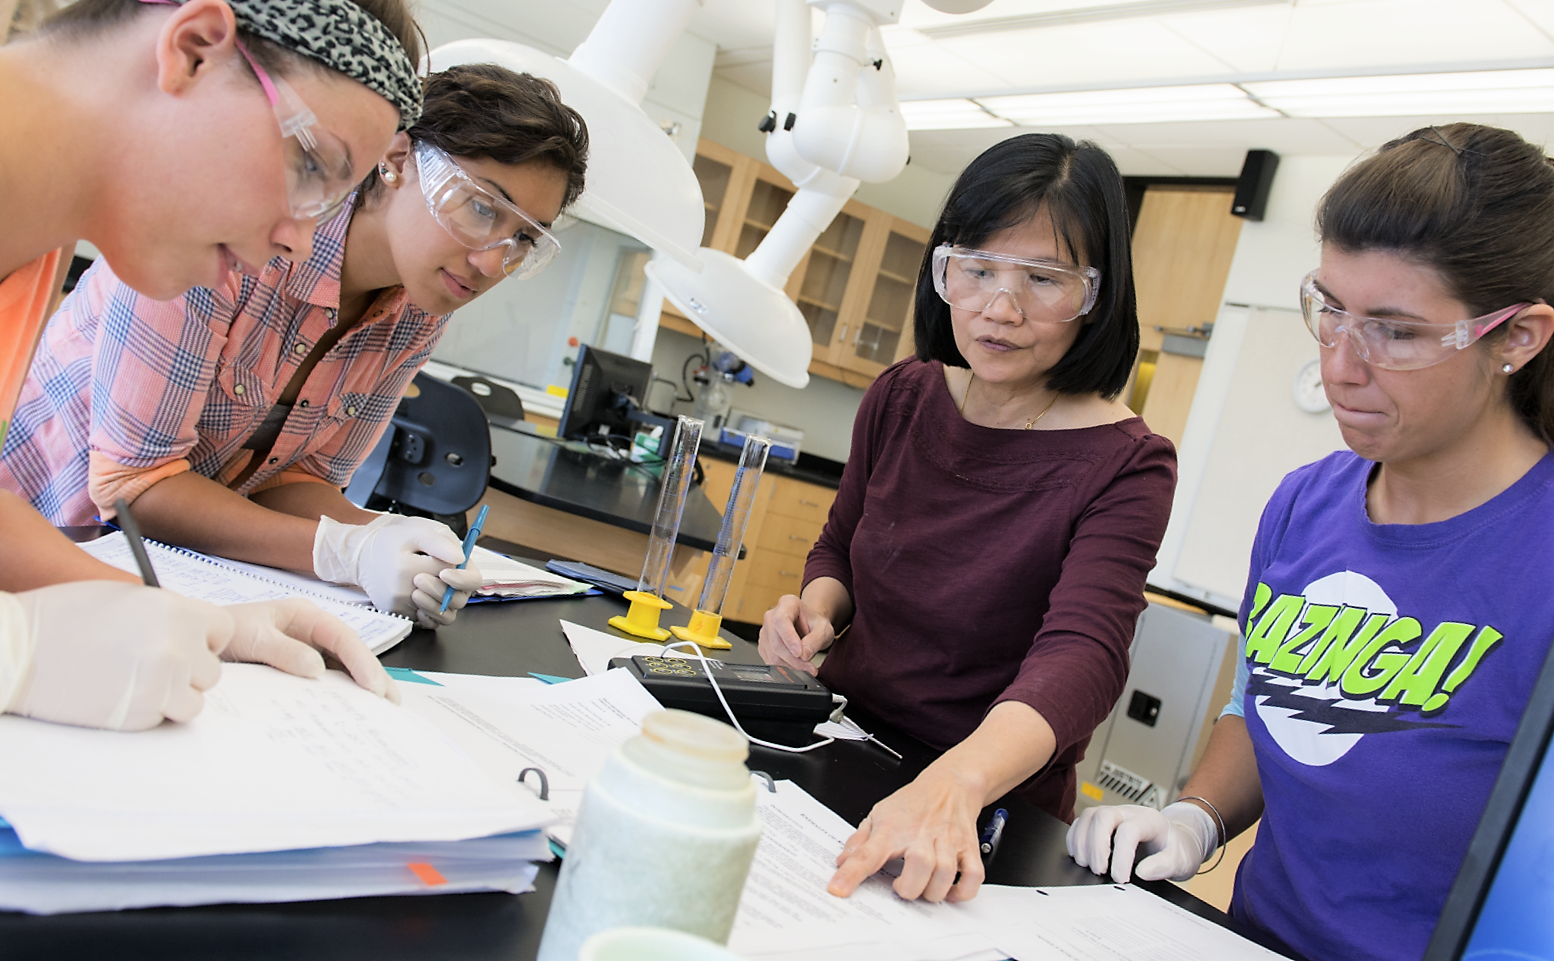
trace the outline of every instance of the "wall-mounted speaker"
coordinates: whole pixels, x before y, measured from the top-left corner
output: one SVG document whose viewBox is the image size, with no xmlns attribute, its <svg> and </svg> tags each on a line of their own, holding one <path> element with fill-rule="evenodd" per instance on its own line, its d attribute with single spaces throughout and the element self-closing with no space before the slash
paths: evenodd
<svg viewBox="0 0 1554 961">
<path fill-rule="evenodd" d="M 1248 150 L 1236 187 L 1231 212 L 1235 216 L 1254 221 L 1263 221 L 1273 179 L 1279 160 L 1278 155 L 1268 150 Z"/>
</svg>

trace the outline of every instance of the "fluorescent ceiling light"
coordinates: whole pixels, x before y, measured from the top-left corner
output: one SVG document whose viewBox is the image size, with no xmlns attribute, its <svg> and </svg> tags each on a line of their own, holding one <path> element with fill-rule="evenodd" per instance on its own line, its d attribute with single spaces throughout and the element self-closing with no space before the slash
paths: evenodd
<svg viewBox="0 0 1554 961">
<path fill-rule="evenodd" d="M 1278 111 L 1259 104 L 1234 84 L 1221 83 L 1006 96 L 977 98 L 977 102 L 989 112 L 1025 126 L 1075 125 L 1254 119 L 1279 117 Z"/>
<path fill-rule="evenodd" d="M 1288 5 L 1292 0 L 1132 0 L 1132 2 L 1098 3 L 1065 7 L 1035 13 L 978 19 L 963 17 L 951 22 L 920 27 L 919 31 L 932 39 L 947 39 L 974 35 L 1046 28 L 1117 20 L 1167 16 L 1175 14 L 1255 6 Z"/>
<path fill-rule="evenodd" d="M 965 129 L 1012 126 L 1012 121 L 991 114 L 969 99 L 940 99 L 939 100 L 905 101 L 900 104 L 908 130 Z"/>
<path fill-rule="evenodd" d="M 1407 116 L 1449 114 L 1543 113 L 1554 107 L 1554 69 L 1505 70 L 1322 79 L 1248 82 L 1240 85 L 1267 106 L 1293 117 Z"/>
</svg>

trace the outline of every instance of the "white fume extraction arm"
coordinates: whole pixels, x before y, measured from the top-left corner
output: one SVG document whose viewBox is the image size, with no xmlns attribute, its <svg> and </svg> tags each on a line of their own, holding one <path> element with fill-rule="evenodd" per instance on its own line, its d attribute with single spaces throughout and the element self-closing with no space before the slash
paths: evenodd
<svg viewBox="0 0 1554 961">
<path fill-rule="evenodd" d="M 494 63 L 554 81 L 566 103 L 582 114 L 589 128 L 590 152 L 585 192 L 576 204 L 577 215 L 624 232 L 666 253 L 691 272 L 701 268 L 696 252 L 702 235 L 705 215 L 700 188 L 689 163 L 673 142 L 639 107 L 650 81 L 703 0 L 613 0 L 587 37 L 566 61 L 518 43 L 492 39 L 461 40 L 432 50 L 429 60 L 432 71 L 468 63 Z"/>
<path fill-rule="evenodd" d="M 782 290 L 793 270 L 863 181 L 884 182 L 895 178 L 907 163 L 909 146 L 890 63 L 878 27 L 899 19 L 899 0 L 779 0 L 774 53 L 772 113 L 767 145 L 768 159 L 799 188 L 773 227 L 745 261 L 703 246 L 698 252 L 703 268 L 699 273 L 681 261 L 657 260 L 646 268 L 665 293 L 695 324 L 758 370 L 791 387 L 807 385 L 812 339 L 801 312 Z M 823 8 L 827 17 L 820 37 L 812 46 L 808 5 Z"/>
</svg>

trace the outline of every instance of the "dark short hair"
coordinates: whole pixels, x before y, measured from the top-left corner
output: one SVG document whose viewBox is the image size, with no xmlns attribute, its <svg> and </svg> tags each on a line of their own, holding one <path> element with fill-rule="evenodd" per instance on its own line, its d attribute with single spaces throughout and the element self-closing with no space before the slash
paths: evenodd
<svg viewBox="0 0 1554 961">
<path fill-rule="evenodd" d="M 550 81 L 493 64 L 464 64 L 428 76 L 421 119 L 408 131 L 412 141 L 425 141 L 454 157 L 491 160 L 511 166 L 534 162 L 548 164 L 567 176 L 567 185 L 562 208 L 568 207 L 583 193 L 590 137 L 584 119 L 577 111 L 563 103 L 558 88 Z M 367 179 L 363 193 L 371 193 L 378 185 L 376 170 Z"/>
<path fill-rule="evenodd" d="M 1351 252 L 1389 251 L 1436 269 L 1452 296 L 1477 316 L 1522 302 L 1554 302 L 1554 167 L 1541 149 L 1510 130 L 1469 123 L 1422 128 L 1389 143 L 1342 175 L 1318 206 L 1317 227 L 1322 242 Z M 1545 442 L 1554 441 L 1554 347 L 1548 346 L 1508 379 L 1509 400 L 1523 421 Z M 1507 334 L 1504 325 L 1484 337 L 1485 347 L 1501 342 Z"/>
<path fill-rule="evenodd" d="M 1110 400 L 1120 393 L 1130 377 L 1139 346 L 1139 329 L 1130 250 L 1130 222 L 1122 177 L 1113 159 L 1099 146 L 1060 135 L 1030 133 L 1007 139 L 983 152 L 960 175 L 950 193 L 931 236 L 917 281 L 914 328 L 917 358 L 957 367 L 969 366 L 954 341 L 949 307 L 936 292 L 931 274 L 933 250 L 943 244 L 976 248 L 996 233 L 1023 223 L 1045 209 L 1069 255 L 1098 269 L 1101 275 L 1096 303 L 1089 314 L 1073 323 L 1084 323 L 1074 344 L 1048 373 L 1047 388 L 1065 394 L 1099 393 Z"/>
</svg>

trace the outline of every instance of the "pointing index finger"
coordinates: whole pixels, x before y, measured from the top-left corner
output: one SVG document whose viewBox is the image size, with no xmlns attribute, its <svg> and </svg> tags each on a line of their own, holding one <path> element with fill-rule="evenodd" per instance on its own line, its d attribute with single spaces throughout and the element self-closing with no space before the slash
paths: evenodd
<svg viewBox="0 0 1554 961">
<path fill-rule="evenodd" d="M 848 897 L 867 879 L 881 869 L 894 853 L 883 841 L 871 838 L 852 851 L 844 860 L 827 886 L 828 893 L 838 897 Z"/>
</svg>

